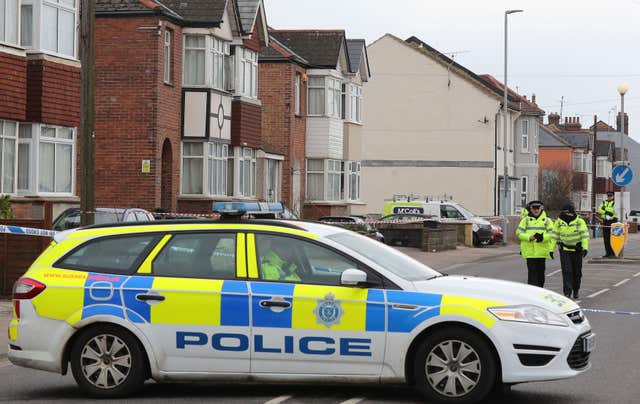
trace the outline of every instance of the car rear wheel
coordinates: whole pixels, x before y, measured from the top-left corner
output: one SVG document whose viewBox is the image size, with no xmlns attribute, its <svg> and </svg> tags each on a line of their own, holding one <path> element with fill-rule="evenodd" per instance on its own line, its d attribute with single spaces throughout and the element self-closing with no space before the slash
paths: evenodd
<svg viewBox="0 0 640 404">
<path fill-rule="evenodd" d="M 418 390 L 430 401 L 461 404 L 478 402 L 488 395 L 495 383 L 498 368 L 490 346 L 481 336 L 467 329 L 460 327 L 453 327 L 439 330 L 427 336 L 417 351 L 414 366 L 414 373 Z"/>
<path fill-rule="evenodd" d="M 71 351 L 71 365 L 73 376 L 80 388 L 92 396 L 108 398 L 128 396 L 140 389 L 146 377 L 146 357 L 137 339 L 129 332 L 116 326 L 104 325 L 82 331 L 75 341 Z"/>
</svg>

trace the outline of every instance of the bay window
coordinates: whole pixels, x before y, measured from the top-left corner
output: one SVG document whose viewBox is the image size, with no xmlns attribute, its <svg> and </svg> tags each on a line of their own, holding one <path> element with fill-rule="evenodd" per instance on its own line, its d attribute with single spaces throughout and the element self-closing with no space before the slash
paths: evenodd
<svg viewBox="0 0 640 404">
<path fill-rule="evenodd" d="M 308 115 L 324 115 L 325 111 L 325 88 L 324 77 L 313 76 L 309 76 L 307 86 L 308 90 L 307 107 L 307 111 Z"/>
<path fill-rule="evenodd" d="M 252 98 L 257 98 L 258 64 L 258 59 L 257 52 L 244 48 L 238 47 L 237 50 L 239 57 L 239 94 Z"/>
<path fill-rule="evenodd" d="M 592 169 L 592 153 L 584 153 L 581 151 L 573 151 L 573 170 L 577 172 L 591 173 Z"/>
<path fill-rule="evenodd" d="M 16 122 L 0 120 L 0 194 L 11 194 L 15 193 L 16 189 L 15 185 L 16 181 L 16 166 L 17 144 L 17 124 Z"/>
<path fill-rule="evenodd" d="M 324 160 L 312 159 L 307 159 L 306 170 L 307 175 L 306 182 L 306 199 L 310 200 L 321 201 L 325 199 L 324 192 Z"/>
<path fill-rule="evenodd" d="M 0 0 L 0 43 L 4 42 L 10 44 L 18 44 L 18 0 Z"/>
<path fill-rule="evenodd" d="M 182 158 L 181 193 L 187 195 L 224 196 L 227 194 L 227 174 L 228 152 L 228 145 L 216 142 L 182 142 Z"/>
<path fill-rule="evenodd" d="M 596 164 L 596 177 L 601 178 L 610 178 L 612 173 L 612 163 L 607 157 L 603 156 L 604 157 L 597 157 Z"/>
<path fill-rule="evenodd" d="M 307 104 L 307 115 L 323 115 L 338 118 L 342 117 L 342 98 L 343 93 L 341 80 L 327 76 L 309 76 L 307 85 L 308 93 Z"/>
<path fill-rule="evenodd" d="M 359 201 L 360 192 L 361 170 L 361 162 L 351 161 L 348 164 L 348 171 L 346 174 L 348 175 L 349 193 L 349 200 L 355 201 Z"/>
<path fill-rule="evenodd" d="M 307 187 L 306 198 L 311 201 L 339 201 L 343 200 L 344 192 L 344 161 L 328 159 L 326 160 L 317 159 L 307 159 Z"/>
<path fill-rule="evenodd" d="M 251 197 L 255 197 L 256 193 L 256 149 L 246 148 L 239 148 L 238 158 L 238 177 L 239 181 L 238 196 Z"/>
<path fill-rule="evenodd" d="M 280 198 L 279 188 L 280 188 L 279 180 L 280 176 L 280 161 L 273 159 L 266 159 L 266 192 L 265 199 L 269 202 L 277 202 Z"/>
<path fill-rule="evenodd" d="M 340 80 L 329 77 L 327 78 L 328 98 L 329 103 L 327 112 L 329 116 L 340 118 L 342 115 L 342 108 L 341 104 L 342 98 L 342 84 Z"/>
<path fill-rule="evenodd" d="M 362 87 L 354 84 L 349 84 L 349 111 L 348 120 L 352 122 L 361 123 L 362 121 L 361 113 L 362 107 Z"/>
<path fill-rule="evenodd" d="M 224 91 L 229 89 L 228 81 L 231 76 L 231 65 L 228 61 L 230 52 L 230 47 L 229 42 L 224 41 L 216 37 L 205 35 L 196 35 L 186 34 L 184 37 L 184 61 L 183 82 L 185 86 L 204 86 Z"/>
</svg>

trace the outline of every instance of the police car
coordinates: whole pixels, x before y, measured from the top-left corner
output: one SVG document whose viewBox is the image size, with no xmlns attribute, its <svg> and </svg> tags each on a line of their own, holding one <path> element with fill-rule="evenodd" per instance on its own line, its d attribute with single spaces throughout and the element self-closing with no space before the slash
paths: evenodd
<svg viewBox="0 0 640 404">
<path fill-rule="evenodd" d="M 92 226 L 60 233 L 16 284 L 13 297 L 14 313 L 9 325 L 9 360 L 16 365 L 65 374 L 69 367 L 78 385 L 88 394 L 105 398 L 132 395 L 149 377 L 159 382 L 217 380 L 283 382 L 407 383 L 416 387 L 428 400 L 456 403 L 478 402 L 498 385 L 573 377 L 587 370 L 594 341 L 589 323 L 575 303 L 556 293 L 522 284 L 463 276 L 444 276 L 392 248 L 339 227 L 300 221 L 270 220 L 199 221 L 191 220 Z M 266 278 L 265 256 L 276 253 L 296 277 Z"/>
</svg>

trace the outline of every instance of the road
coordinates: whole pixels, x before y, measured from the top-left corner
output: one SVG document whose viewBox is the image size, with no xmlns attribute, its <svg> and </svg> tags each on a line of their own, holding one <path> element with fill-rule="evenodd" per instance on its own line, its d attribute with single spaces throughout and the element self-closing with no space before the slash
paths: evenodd
<svg viewBox="0 0 640 404">
<path fill-rule="evenodd" d="M 501 399 L 493 398 L 486 403 L 498 402 L 530 404 L 543 402 L 548 404 L 595 403 L 637 403 L 640 392 L 640 341 L 636 336 L 640 327 L 640 316 L 635 316 L 589 313 L 588 317 L 597 336 L 597 348 L 592 357 L 592 370 L 574 379 L 517 385 Z M 399 386 L 336 386 L 332 385 L 308 386 L 208 384 L 158 384 L 149 382 L 140 396 L 123 401 L 140 403 L 217 401 L 227 403 L 264 403 L 271 404 L 316 403 L 320 404 L 397 403 L 418 403 L 423 401 L 412 390 Z M 584 268 L 583 288 L 581 292 L 581 306 L 586 308 L 640 312 L 640 265 L 603 265 L 587 264 Z M 11 402 L 87 402 L 78 389 L 70 375 L 64 376 L 16 367 L 0 359 L 0 401 Z M 454 266 L 442 269 L 444 273 L 491 277 L 522 282 L 526 280 L 525 262 L 517 254 L 474 263 Z M 559 271 L 559 258 L 553 261 L 547 261 L 548 267 L 545 287 L 561 292 L 561 275 Z M 593 242 L 591 256 L 603 255 L 602 240 Z M 626 256 L 640 256 L 640 245 L 627 246 Z"/>
</svg>

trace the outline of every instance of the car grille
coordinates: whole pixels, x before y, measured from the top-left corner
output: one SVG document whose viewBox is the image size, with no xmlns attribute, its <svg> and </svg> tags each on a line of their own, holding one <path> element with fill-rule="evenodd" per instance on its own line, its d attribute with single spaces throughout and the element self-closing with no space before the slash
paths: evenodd
<svg viewBox="0 0 640 404">
<path fill-rule="evenodd" d="M 567 317 L 575 324 L 580 324 L 585 320 L 585 316 L 581 310 L 577 310 L 567 314 Z"/>
<path fill-rule="evenodd" d="M 568 356 L 567 361 L 569 365 L 572 369 L 578 370 L 583 369 L 589 365 L 590 352 L 584 352 L 583 347 L 583 340 L 585 336 L 590 334 L 590 331 L 579 336 L 573 346 Z"/>
<path fill-rule="evenodd" d="M 531 367 L 547 365 L 556 355 L 531 354 L 518 354 L 518 357 L 521 363 L 525 366 L 531 366 Z"/>
</svg>

